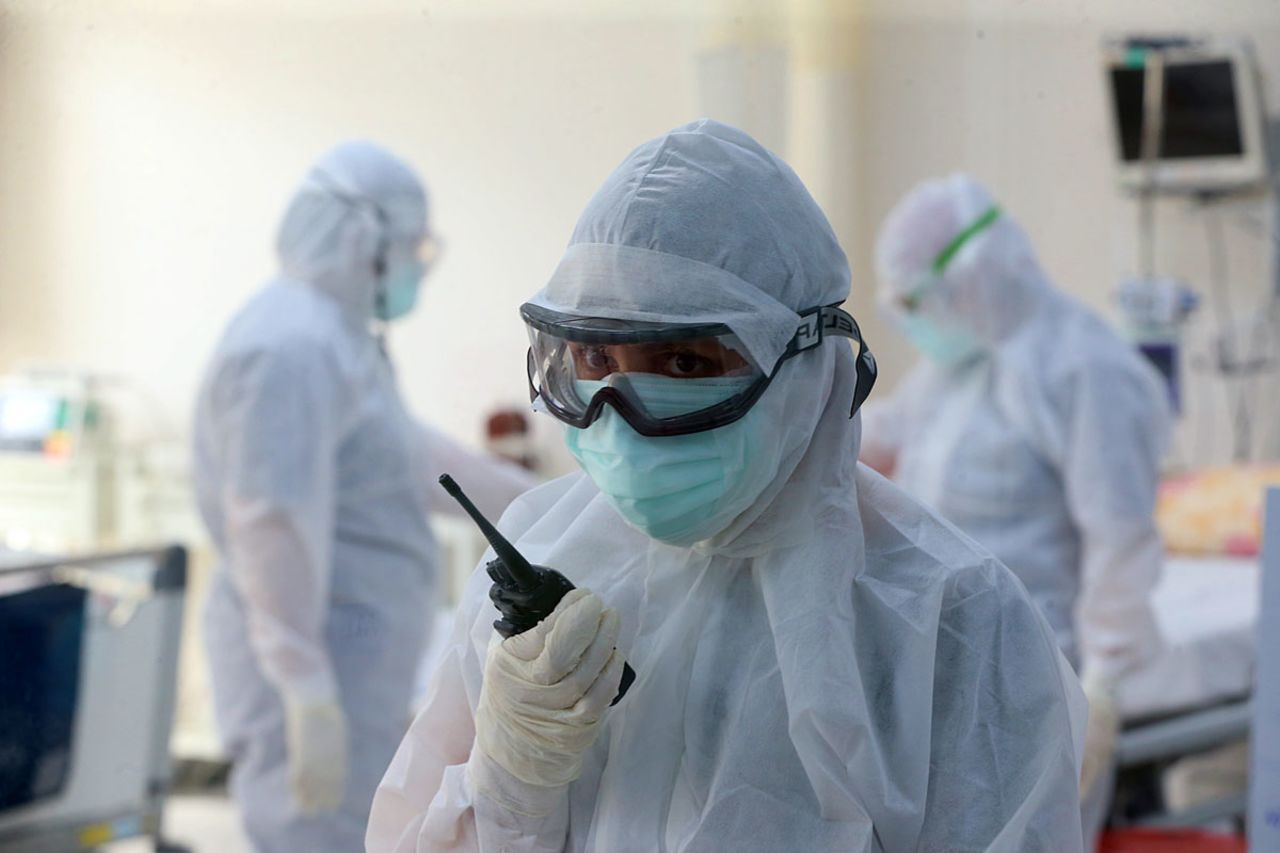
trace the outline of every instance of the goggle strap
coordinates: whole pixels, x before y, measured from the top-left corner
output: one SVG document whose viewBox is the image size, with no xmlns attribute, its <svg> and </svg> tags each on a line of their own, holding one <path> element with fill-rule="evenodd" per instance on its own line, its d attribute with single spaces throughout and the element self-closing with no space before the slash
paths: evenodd
<svg viewBox="0 0 1280 853">
<path fill-rule="evenodd" d="M 932 265 L 931 269 L 934 274 L 939 276 L 943 274 L 950 263 L 967 242 L 993 224 L 1001 214 L 1000 208 L 993 204 L 976 220 L 953 238 L 937 255 Z"/>
<path fill-rule="evenodd" d="M 851 418 L 865 401 L 874 386 L 878 371 L 875 359 L 862 337 L 860 329 L 852 316 L 837 306 L 821 306 L 801 313 L 802 322 L 788 346 L 779 364 L 799 353 L 820 345 L 826 336 L 845 337 L 859 342 L 856 363 L 856 386 L 850 412 Z"/>
<path fill-rule="evenodd" d="M 801 323 L 788 345 L 783 357 L 784 360 L 804 351 L 820 345 L 825 337 L 833 335 L 861 341 L 860 331 L 854 318 L 837 306 L 821 306 L 801 313 Z"/>
<path fill-rule="evenodd" d="M 877 364 L 873 354 L 864 344 L 862 350 L 857 359 L 855 371 L 856 380 L 854 396 L 850 412 L 851 419 L 868 397 L 876 381 L 878 370 Z"/>
</svg>

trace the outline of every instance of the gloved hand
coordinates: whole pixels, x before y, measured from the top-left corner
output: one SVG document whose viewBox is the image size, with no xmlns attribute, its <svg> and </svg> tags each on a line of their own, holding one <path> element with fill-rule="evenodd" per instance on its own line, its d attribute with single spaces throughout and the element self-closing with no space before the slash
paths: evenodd
<svg viewBox="0 0 1280 853">
<path fill-rule="evenodd" d="M 1116 701 L 1114 685 L 1107 679 L 1086 675 L 1082 685 L 1089 704 L 1089 711 L 1083 760 L 1083 767 L 1080 785 L 1080 794 L 1084 798 L 1093 786 L 1109 767 L 1112 760 L 1120 727 L 1120 716 Z"/>
<path fill-rule="evenodd" d="M 584 588 L 569 591 L 549 616 L 528 631 L 490 645 L 476 717 L 476 744 L 482 753 L 516 779 L 534 786 L 553 787 L 567 784 L 580 776 L 583 755 L 594 741 L 605 714 L 618 689 L 625 659 L 615 649 L 619 625 L 617 612 L 605 608 L 599 598 Z"/>
<path fill-rule="evenodd" d="M 346 777 L 348 745 L 345 715 L 337 702 L 309 702 L 288 697 L 284 701 L 286 720 L 286 742 L 289 780 L 292 794 L 299 811 L 308 816 L 337 810 L 342 801 Z"/>
</svg>

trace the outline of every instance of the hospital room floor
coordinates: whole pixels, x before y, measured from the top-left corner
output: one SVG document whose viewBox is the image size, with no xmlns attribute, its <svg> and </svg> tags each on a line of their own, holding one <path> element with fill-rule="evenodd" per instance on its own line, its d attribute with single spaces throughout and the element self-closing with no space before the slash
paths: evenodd
<svg viewBox="0 0 1280 853">
<path fill-rule="evenodd" d="M 167 841 L 187 846 L 193 853 L 253 853 L 240 827 L 238 814 L 230 801 L 225 797 L 210 795 L 177 795 L 170 798 L 166 809 L 165 820 Z M 154 849 L 150 841 L 139 840 L 116 843 L 101 849 L 106 853 L 153 853 Z"/>
</svg>

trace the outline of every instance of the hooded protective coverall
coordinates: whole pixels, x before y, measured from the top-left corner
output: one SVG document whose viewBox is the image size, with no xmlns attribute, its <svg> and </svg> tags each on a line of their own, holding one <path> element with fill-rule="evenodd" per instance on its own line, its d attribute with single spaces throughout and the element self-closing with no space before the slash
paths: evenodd
<svg viewBox="0 0 1280 853">
<path fill-rule="evenodd" d="M 205 631 L 218 723 L 234 766 L 231 787 L 254 847 L 266 853 L 360 850 L 373 792 L 407 725 L 415 673 L 434 612 L 436 548 L 427 520 L 439 462 L 463 454 L 457 445 L 411 419 L 402 405 L 390 364 L 370 326 L 380 280 L 411 262 L 427 227 L 426 195 L 412 170 L 390 154 L 369 143 L 349 143 L 335 148 L 315 165 L 289 205 L 277 240 L 282 274 L 255 295 L 230 323 L 207 369 L 195 417 L 195 482 L 199 505 L 220 557 L 206 605 Z M 495 513 L 531 484 L 524 474 L 466 453 L 469 484 L 481 506 Z M 296 794 L 309 788 L 334 789 L 322 807 L 300 808 Z"/>
<path fill-rule="evenodd" d="M 1166 397 L 1149 365 L 1094 314 L 1048 282 L 1022 229 L 1003 213 L 965 243 L 938 274 L 931 270 L 940 252 L 996 203 L 973 179 L 961 175 L 922 184 L 899 203 L 885 223 L 878 242 L 877 261 L 882 303 L 928 356 L 933 329 L 969 339 L 969 347 L 953 347 L 954 359 L 923 358 L 892 398 L 867 406 L 863 458 L 894 458 L 894 480 L 988 548 L 1020 577 L 1047 617 L 1069 659 L 1083 670 L 1116 677 L 1160 647 L 1149 600 L 1164 554 L 1152 516 L 1160 461 L 1170 428 Z M 900 307 L 903 296 L 920 301 L 912 318 Z M 924 338 L 915 324 L 925 320 Z"/>
<path fill-rule="evenodd" d="M 1077 744 L 1082 721 L 1080 692 L 1045 623 L 1012 575 L 986 552 L 856 460 L 861 418 L 850 416 L 856 365 L 847 341 L 837 337 L 788 360 L 745 419 L 751 440 L 725 470 L 767 464 L 774 470 L 755 493 L 735 497 L 735 513 L 718 531 L 691 547 L 673 547 L 631 526 L 585 473 L 569 475 L 526 494 L 504 515 L 499 527 L 532 562 L 556 568 L 621 614 L 617 647 L 639 674 L 626 696 L 606 713 L 577 779 L 559 787 L 529 785 L 500 773 L 475 741 L 485 662 L 494 641 L 488 577 L 478 571 L 463 596 L 452 639 L 421 711 L 378 790 L 366 840 L 371 853 L 449 850 L 594 851 L 959 850 L 1059 851 L 1080 849 Z M 553 278 L 532 302 L 568 314 L 669 323 L 721 322 L 730 326 L 759 365 L 774 366 L 796 330 L 802 308 L 840 303 L 849 295 L 849 266 L 825 218 L 792 171 L 743 132 L 700 120 L 634 150 L 592 199 Z"/>
<path fill-rule="evenodd" d="M 1087 833 L 1093 834 L 1104 820 L 1111 785 L 1106 775 L 1120 721 L 1115 695 L 1121 678 L 1160 649 L 1161 641 L 1150 603 L 1164 554 L 1153 516 L 1160 462 L 1170 429 L 1167 399 L 1152 368 L 1093 313 L 1048 282 L 1023 231 L 973 178 L 958 175 L 921 184 L 894 208 L 880 233 L 876 257 L 882 305 L 925 356 L 890 400 L 867 407 L 863 459 L 878 467 L 892 465 L 896 482 L 991 551 L 1021 579 L 1054 630 L 1060 647 L 1080 672 L 1091 707 L 1082 783 Z"/>
</svg>

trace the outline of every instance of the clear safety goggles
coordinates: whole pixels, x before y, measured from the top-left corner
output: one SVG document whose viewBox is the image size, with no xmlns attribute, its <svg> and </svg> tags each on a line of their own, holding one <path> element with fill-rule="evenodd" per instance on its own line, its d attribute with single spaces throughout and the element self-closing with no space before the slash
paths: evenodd
<svg viewBox="0 0 1280 853">
<path fill-rule="evenodd" d="M 719 428 L 742 418 L 766 390 L 784 362 L 820 344 L 828 336 L 852 339 L 857 345 L 857 383 L 850 416 L 862 405 L 875 381 L 876 365 L 852 316 L 836 306 L 813 307 L 801 313 L 801 323 L 777 363 L 765 367 L 757 364 L 736 334 L 725 324 L 670 324 L 568 315 L 527 303 L 520 310 L 529 332 L 528 375 L 531 400 L 568 425 L 584 429 L 598 418 L 608 403 L 640 434 L 648 436 L 674 436 Z"/>
<path fill-rule="evenodd" d="M 954 237 L 936 256 L 929 269 L 924 272 L 912 287 L 903 292 L 890 297 L 888 308 L 910 314 L 918 312 L 928 301 L 929 296 L 935 291 L 950 264 L 967 243 L 995 223 L 1001 215 L 999 206 L 993 205 L 988 208 L 971 224 Z"/>
</svg>

